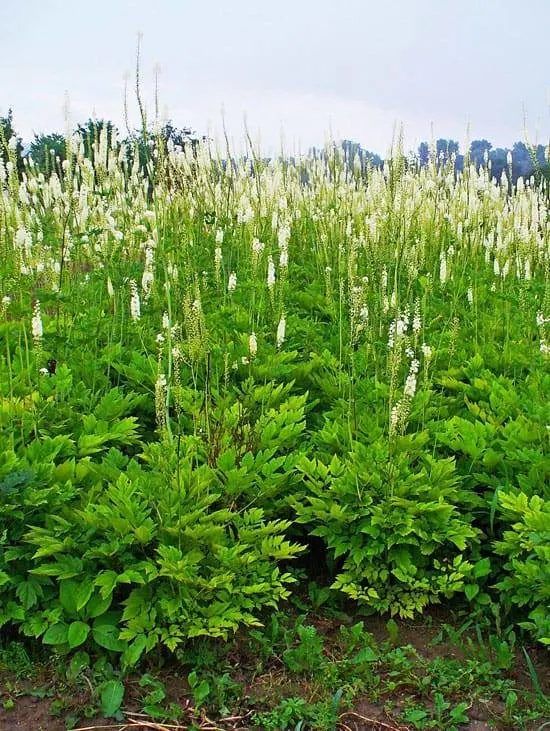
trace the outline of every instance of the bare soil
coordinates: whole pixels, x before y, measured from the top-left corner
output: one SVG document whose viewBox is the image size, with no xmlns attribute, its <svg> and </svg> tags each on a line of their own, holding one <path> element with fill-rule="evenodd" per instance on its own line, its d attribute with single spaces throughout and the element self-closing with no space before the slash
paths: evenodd
<svg viewBox="0 0 550 731">
<path fill-rule="evenodd" d="M 0 670 L 0 731 L 66 731 L 68 718 L 78 718 L 78 723 L 72 728 L 93 730 L 174 731 L 178 729 L 201 728 L 205 731 L 245 731 L 258 727 L 251 724 L 250 716 L 260 703 L 277 705 L 280 700 L 298 695 L 308 697 L 308 682 L 287 673 L 281 663 L 276 664 L 261 676 L 247 675 L 246 646 L 241 656 L 235 652 L 235 677 L 243 686 L 242 707 L 231 716 L 213 721 L 202 714 L 194 714 L 185 680 L 176 671 L 160 670 L 154 674 L 165 685 L 168 701 L 176 703 L 183 711 L 179 724 L 153 722 L 141 714 L 139 678 L 130 678 L 127 683 L 124 704 L 124 720 L 120 722 L 93 715 L 92 687 L 78 692 L 63 686 L 47 667 L 38 668 L 32 677 L 17 677 L 8 671 Z M 341 714 L 338 731 L 413 731 L 413 727 L 408 727 L 397 720 L 410 693 L 405 686 L 389 696 L 383 695 L 376 703 L 368 698 L 356 698 L 353 710 Z M 400 623 L 398 646 L 410 645 L 429 661 L 439 657 L 463 659 L 464 648 L 448 642 L 432 643 L 441 628 L 441 621 Z M 501 701 L 490 698 L 482 701 L 476 700 L 467 711 L 471 722 L 460 727 L 461 731 L 518 731 L 515 727 L 499 724 L 505 708 Z M 528 648 L 544 693 L 550 697 L 550 669 L 547 653 L 536 648 Z M 531 679 L 524 658 L 518 653 L 514 667 L 505 675 L 513 680 L 516 688 L 532 691 Z M 337 637 L 341 623 L 320 616 L 314 623 L 329 645 L 331 636 Z M 385 620 L 370 617 L 365 623 L 365 629 L 372 633 L 379 643 L 388 638 Z M 529 731 L 535 731 L 545 724 L 544 718 L 524 727 Z M 252 710 L 241 710 L 248 705 Z"/>
</svg>

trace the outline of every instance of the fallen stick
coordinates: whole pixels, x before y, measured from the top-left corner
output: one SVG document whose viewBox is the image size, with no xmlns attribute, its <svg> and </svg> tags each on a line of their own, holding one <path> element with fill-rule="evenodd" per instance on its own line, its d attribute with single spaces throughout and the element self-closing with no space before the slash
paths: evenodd
<svg viewBox="0 0 550 731">
<path fill-rule="evenodd" d="M 409 727 L 401 726 L 397 727 L 378 720 L 369 718 L 355 712 L 350 711 L 344 713 L 340 715 L 339 720 L 345 717 L 351 716 L 360 720 L 371 724 L 376 728 L 383 729 L 387 731 L 410 731 Z"/>
</svg>

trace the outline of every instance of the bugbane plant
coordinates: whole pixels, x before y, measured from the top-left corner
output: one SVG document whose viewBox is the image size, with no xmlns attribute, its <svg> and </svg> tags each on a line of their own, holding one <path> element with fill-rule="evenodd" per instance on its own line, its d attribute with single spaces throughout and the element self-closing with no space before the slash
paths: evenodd
<svg viewBox="0 0 550 731">
<path fill-rule="evenodd" d="M 399 140 L 381 168 L 345 157 L 336 143 L 308 156 L 264 158 L 255 148 L 240 157 L 208 141 L 158 148 L 156 157 L 103 132 L 95 140 L 67 137 L 67 160 L 45 174 L 29 161 L 20 177 L 10 163 L 0 167 L 0 500 L 0 622 L 67 651 L 85 646 L 119 652 L 128 666 L 156 647 L 179 653 L 195 636 L 224 637 L 244 626 L 256 625 L 290 591 L 292 558 L 308 546 L 334 589 L 369 610 L 411 616 L 438 601 L 461 603 L 478 617 L 499 617 L 547 640 L 544 588 L 546 540 L 543 528 L 549 497 L 550 222 L 547 189 L 543 183 L 494 179 L 488 167 L 467 161 L 463 172 L 434 157 L 426 166 L 406 156 Z M 498 596 L 497 585 L 511 589 L 506 602 Z M 533 597 L 521 588 L 528 576 Z"/>
</svg>

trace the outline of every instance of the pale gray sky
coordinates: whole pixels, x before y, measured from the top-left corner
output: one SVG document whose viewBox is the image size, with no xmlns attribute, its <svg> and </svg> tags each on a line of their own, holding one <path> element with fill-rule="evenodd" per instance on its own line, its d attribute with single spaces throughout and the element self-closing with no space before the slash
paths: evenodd
<svg viewBox="0 0 550 731">
<path fill-rule="evenodd" d="M 353 139 L 384 155 L 395 123 L 403 123 L 409 148 L 430 137 L 433 122 L 435 135 L 465 140 L 469 124 L 470 138 L 485 137 L 502 146 L 524 138 L 524 114 L 531 141 L 548 142 L 550 127 L 549 97 L 550 69 L 547 58 L 550 0 L 201 0 L 93 0 L 87 3 L 70 0 L 2 0 L 0 10 L 0 115 L 12 106 L 17 130 L 28 140 L 33 132 L 64 131 L 63 103 L 68 92 L 73 123 L 95 115 L 122 124 L 124 72 L 134 73 L 137 32 L 142 32 L 142 78 L 149 111 L 152 115 L 154 67 L 159 63 L 161 106 L 177 126 L 192 125 L 199 134 L 220 132 L 223 105 L 227 127 L 234 140 L 241 139 L 245 112 L 252 137 L 260 130 L 264 147 L 277 147 L 282 127 L 287 150 L 306 150 L 312 144 L 322 144 L 326 134 Z M 139 123 L 133 96 L 130 109 L 134 127 Z"/>
</svg>

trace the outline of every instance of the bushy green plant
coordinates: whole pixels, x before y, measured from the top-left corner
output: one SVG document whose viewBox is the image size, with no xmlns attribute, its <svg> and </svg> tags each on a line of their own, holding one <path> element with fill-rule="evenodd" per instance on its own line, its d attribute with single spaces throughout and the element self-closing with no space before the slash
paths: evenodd
<svg viewBox="0 0 550 731">
<path fill-rule="evenodd" d="M 480 538 L 467 513 L 461 514 L 459 507 L 463 499 L 458 478 L 452 460 L 437 460 L 423 453 L 427 435 L 396 439 L 390 454 L 387 441 L 381 438 L 370 444 L 355 443 L 347 461 L 334 456 L 329 462 L 303 457 L 299 464 L 308 488 L 305 497 L 295 503 L 299 522 L 305 523 L 312 534 L 322 538 L 336 559 L 342 561 L 333 586 L 373 610 L 409 617 L 433 603 L 463 590 L 474 566 L 463 557 Z"/>
<path fill-rule="evenodd" d="M 0 553 L 0 591 L 3 597 L 1 622 L 19 625 L 23 633 L 66 651 L 89 645 L 123 653 L 124 663 L 134 665 L 143 652 L 162 645 L 172 651 L 195 636 L 225 637 L 241 625 L 259 625 L 262 607 L 273 606 L 287 595 L 291 577 L 277 566 L 296 555 L 300 549 L 283 538 L 289 522 L 265 519 L 261 507 L 243 507 L 225 494 L 216 469 L 204 462 L 200 446 L 193 437 L 178 440 L 178 446 L 164 442 L 147 446 L 139 462 L 115 448 L 107 450 L 108 442 L 123 439 L 124 419 L 111 432 L 103 421 L 92 415 L 84 418 L 84 432 L 76 439 L 58 436 L 31 442 L 27 447 L 2 452 L 0 492 L 5 520 Z M 102 400 L 99 410 L 118 409 L 115 394 Z"/>
<path fill-rule="evenodd" d="M 501 601 L 507 610 L 522 608 L 529 610 L 528 619 L 519 624 L 528 630 L 543 644 L 550 645 L 550 502 L 536 495 L 529 497 L 523 493 L 514 494 L 504 493 L 498 497 L 503 516 L 510 528 L 504 531 L 502 539 L 495 543 L 495 552 L 504 558 L 504 578 L 495 586 L 502 592 Z"/>
</svg>

